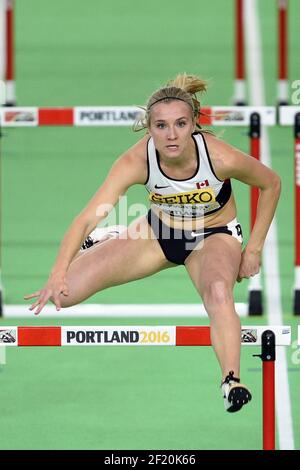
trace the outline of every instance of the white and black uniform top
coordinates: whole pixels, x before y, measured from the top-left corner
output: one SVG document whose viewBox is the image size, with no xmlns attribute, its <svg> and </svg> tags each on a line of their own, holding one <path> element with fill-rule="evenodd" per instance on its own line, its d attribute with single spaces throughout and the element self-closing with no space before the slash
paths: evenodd
<svg viewBox="0 0 300 470">
<path fill-rule="evenodd" d="M 169 177 L 162 170 L 160 164 L 159 155 L 154 145 L 153 139 L 150 138 L 147 145 L 148 171 L 148 178 L 145 184 L 151 203 L 165 213 L 171 216 L 183 218 L 195 218 L 209 215 L 221 209 L 228 201 L 232 192 L 230 180 L 221 181 L 216 175 L 212 166 L 209 154 L 205 140 L 202 133 L 193 133 L 192 137 L 195 143 L 198 163 L 195 174 L 190 178 L 184 180 L 180 180 Z"/>
</svg>

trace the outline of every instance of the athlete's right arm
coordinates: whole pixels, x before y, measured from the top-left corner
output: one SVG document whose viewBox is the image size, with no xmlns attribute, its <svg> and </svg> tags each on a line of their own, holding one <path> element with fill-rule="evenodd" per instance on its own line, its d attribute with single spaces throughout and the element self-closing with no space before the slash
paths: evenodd
<svg viewBox="0 0 300 470">
<path fill-rule="evenodd" d="M 105 218 L 113 207 L 118 203 L 119 199 L 127 190 L 131 186 L 135 184 L 144 184 L 147 178 L 147 156 L 146 147 L 148 138 L 146 136 L 135 145 L 121 156 L 113 165 L 104 182 L 79 215 L 74 219 L 62 240 L 55 263 L 52 269 L 48 280 L 44 288 L 31 294 L 24 296 L 26 300 L 36 298 L 38 299 L 30 306 L 30 310 L 35 310 L 34 314 L 38 315 L 46 303 L 51 297 L 58 311 L 61 307 L 60 294 L 68 295 L 68 287 L 66 283 L 66 275 L 69 265 L 85 239 L 90 232 L 96 227 L 99 222 Z"/>
</svg>

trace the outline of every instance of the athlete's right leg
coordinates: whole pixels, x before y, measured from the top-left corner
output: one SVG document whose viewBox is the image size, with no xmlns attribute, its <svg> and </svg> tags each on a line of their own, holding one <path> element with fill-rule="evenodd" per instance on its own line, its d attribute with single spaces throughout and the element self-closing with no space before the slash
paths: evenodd
<svg viewBox="0 0 300 470">
<path fill-rule="evenodd" d="M 85 251 L 71 263 L 67 273 L 66 281 L 69 288 L 69 296 L 61 295 L 61 303 L 62 307 L 68 307 L 79 303 L 86 299 L 95 293 L 109 287 L 125 283 L 151 275 L 163 269 L 175 266 L 174 264 L 167 261 L 145 217 L 141 217 L 130 226 L 119 238 L 107 240 L 103 243 L 99 243 Z"/>
</svg>

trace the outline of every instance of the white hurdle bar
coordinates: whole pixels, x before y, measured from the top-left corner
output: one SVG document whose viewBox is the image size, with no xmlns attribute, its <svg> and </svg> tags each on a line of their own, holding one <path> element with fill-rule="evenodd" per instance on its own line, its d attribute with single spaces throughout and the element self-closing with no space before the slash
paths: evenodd
<svg viewBox="0 0 300 470">
<path fill-rule="evenodd" d="M 210 331 L 210 326 L 4 326 L 0 328 L 0 346 L 111 346 L 211 346 Z M 276 346 L 286 346 L 291 344 L 291 326 L 256 326 L 246 325 L 241 328 L 241 344 L 249 346 L 258 346 L 262 344 L 261 339 L 263 333 L 267 330 L 271 330 L 275 333 Z"/>
<path fill-rule="evenodd" d="M 12 107 L 10 108 L 0 107 L 0 125 L 3 127 L 25 127 L 48 126 L 132 126 L 138 118 L 142 116 L 143 112 L 139 107 L 129 106 L 93 106 L 87 107 L 82 106 L 78 107 Z M 200 125 L 229 126 L 248 126 L 250 123 L 250 117 L 255 112 L 260 114 L 261 125 L 272 126 L 276 125 L 276 108 L 271 106 L 251 106 L 247 107 L 235 106 L 206 106 L 201 109 L 202 114 L 199 121 Z"/>
</svg>

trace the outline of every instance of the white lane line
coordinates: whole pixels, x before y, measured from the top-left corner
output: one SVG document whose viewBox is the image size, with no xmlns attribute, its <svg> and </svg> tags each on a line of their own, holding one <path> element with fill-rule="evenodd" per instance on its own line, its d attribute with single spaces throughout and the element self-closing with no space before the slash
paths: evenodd
<svg viewBox="0 0 300 470">
<path fill-rule="evenodd" d="M 85 304 L 77 305 L 73 307 L 65 308 L 57 312 L 55 306 L 51 305 L 46 305 L 40 315 L 41 318 L 46 317 L 58 318 L 83 317 L 160 317 L 179 317 L 183 318 L 188 317 L 208 317 L 203 304 L 197 304 Z M 8 318 L 25 317 L 34 319 L 33 311 L 29 311 L 29 305 L 10 305 L 4 305 L 4 318 Z M 235 303 L 237 313 L 242 317 L 247 317 L 248 306 L 244 303 Z"/>
<path fill-rule="evenodd" d="M 245 0 L 246 31 L 247 63 L 249 82 L 250 105 L 265 105 L 265 95 L 264 91 L 261 40 L 260 28 L 258 23 L 257 0 Z M 271 325 L 282 325 L 281 285 L 280 287 L 278 253 L 277 230 L 276 218 L 274 218 L 267 237 L 264 249 L 263 259 L 265 287 L 267 302 L 267 309 L 268 323 Z M 291 407 L 285 348 L 277 347 L 276 374 L 276 404 L 279 445 L 279 449 L 294 449 L 294 440 Z M 264 129 L 262 133 L 262 162 L 268 166 L 271 166 L 271 158 L 268 131 Z"/>
</svg>

